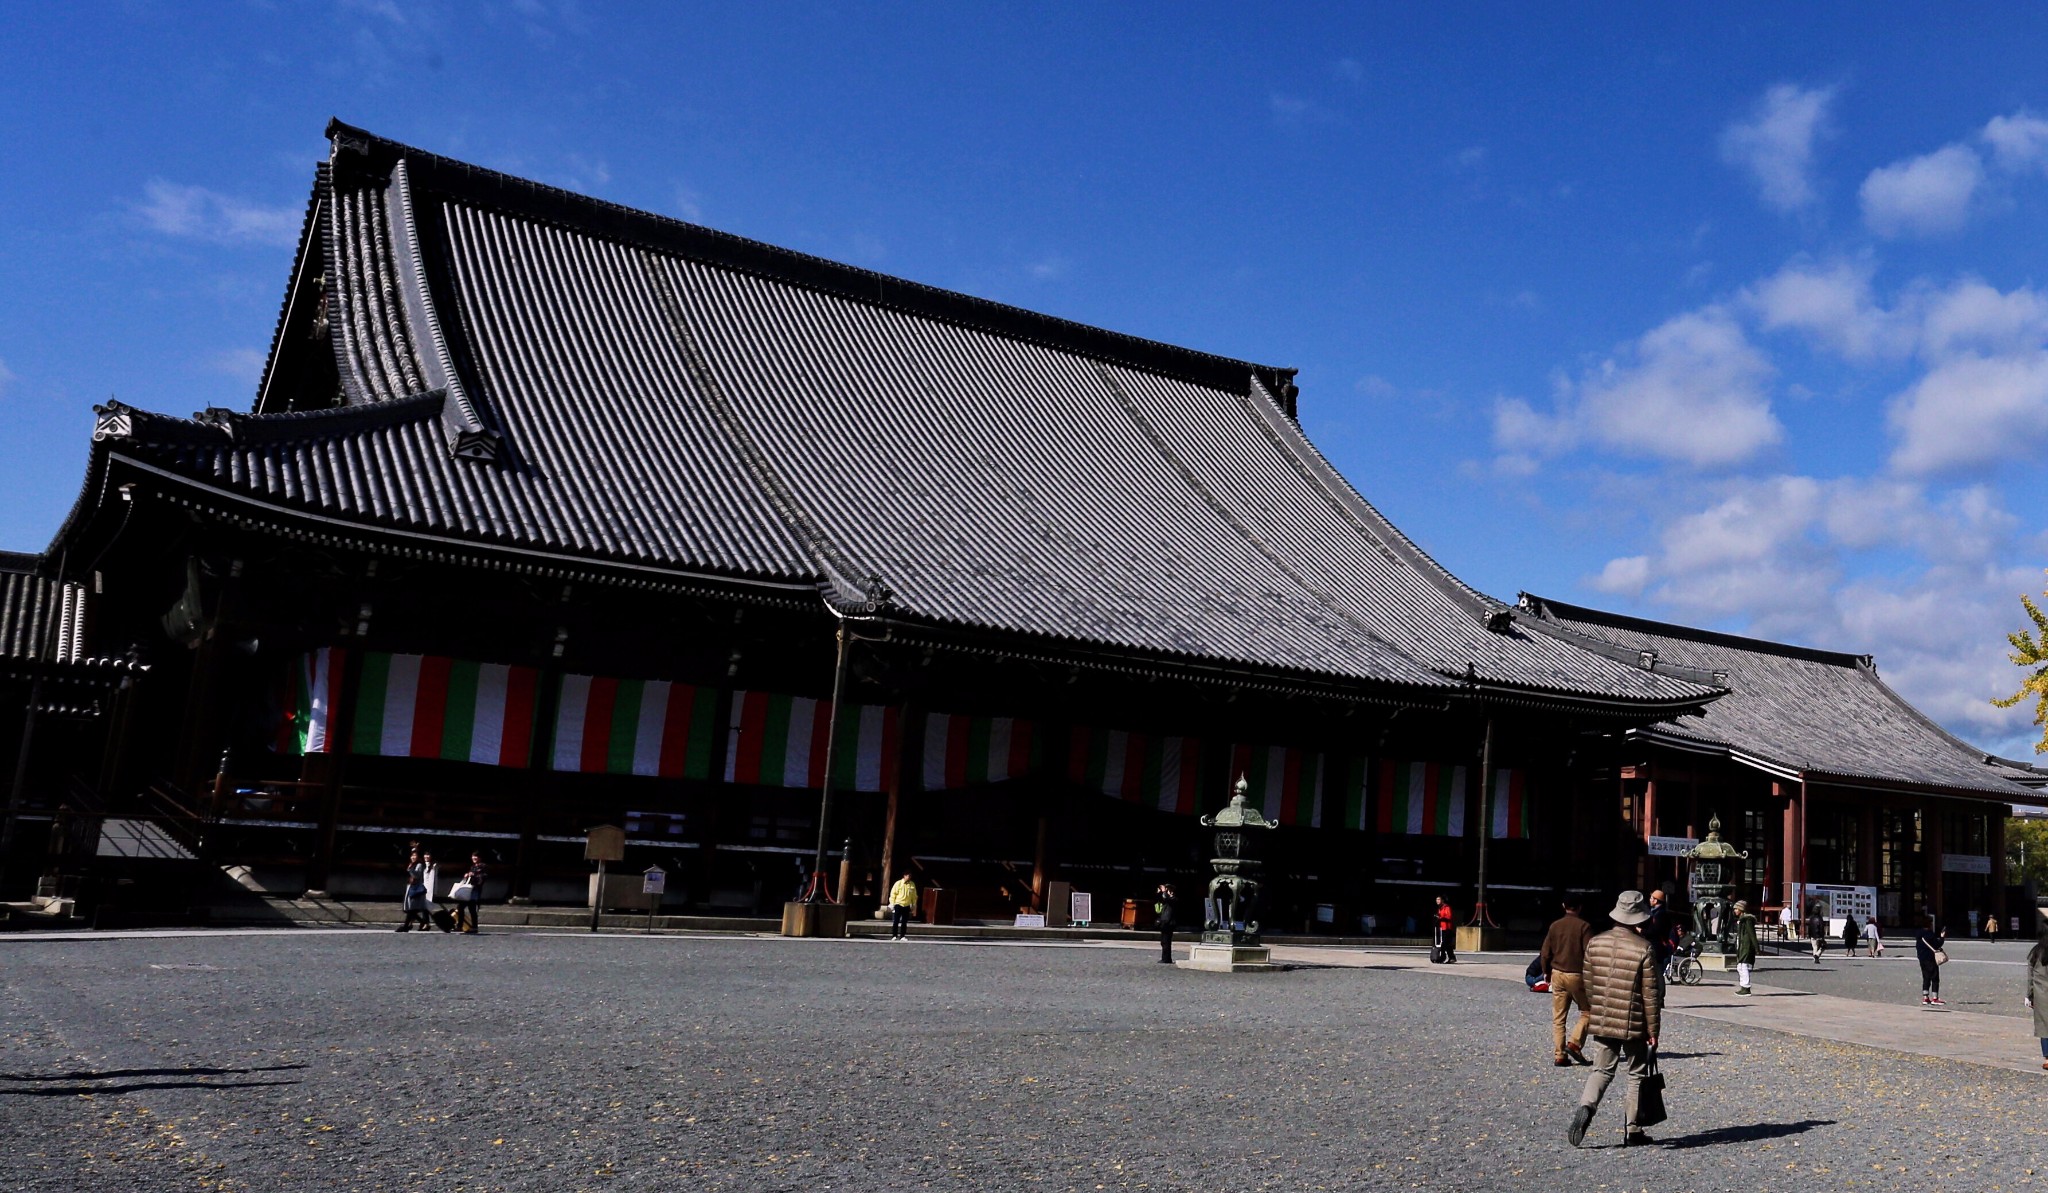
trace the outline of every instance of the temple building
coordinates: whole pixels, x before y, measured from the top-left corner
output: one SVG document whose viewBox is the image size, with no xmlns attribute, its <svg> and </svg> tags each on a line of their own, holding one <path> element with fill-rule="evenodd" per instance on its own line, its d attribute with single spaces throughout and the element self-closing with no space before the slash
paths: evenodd
<svg viewBox="0 0 2048 1193">
<path fill-rule="evenodd" d="M 1270 819 L 1274 928 L 1396 926 L 1444 892 L 1469 909 L 1482 866 L 1497 922 L 1540 923 L 1562 887 L 1600 889 L 1647 879 L 1645 840 L 1705 809 L 1705 785 L 1677 795 L 1676 760 L 1768 759 L 1762 786 L 1730 778 L 1724 819 L 1763 815 L 1788 834 L 1863 816 L 1851 862 L 1812 849 L 1758 882 L 1870 869 L 1894 815 L 2032 799 L 2025 768 L 1979 760 L 1950 738 L 1943 766 L 1908 770 L 1750 741 L 1751 661 L 1723 667 L 1691 644 L 1632 649 L 1618 620 L 1545 602 L 1503 603 L 1467 587 L 1384 519 L 1302 435 L 1292 370 L 1142 340 L 818 259 L 451 161 L 333 123 L 254 403 L 177 418 L 112 402 L 98 409 L 83 494 L 47 552 L 20 568 L 82 601 L 67 650 L 122 661 L 77 799 L 176 828 L 206 860 L 267 891 L 395 896 L 400 851 L 411 838 L 496 859 L 490 898 L 584 899 L 583 833 L 601 822 L 626 828 L 629 866 L 663 864 L 674 907 L 762 912 L 794 894 L 819 842 L 849 859 L 851 903 L 908 869 L 952 893 L 960 916 L 1010 916 L 1065 882 L 1111 904 L 1206 867 L 1196 815 L 1222 806 L 1239 775 Z M 1835 745 L 1886 757 L 1938 732 L 1875 682 L 1893 710 Z M 1946 839 L 1924 825 L 1911 866 L 1933 867 Z M 47 777 L 18 792 L 23 808 L 55 808 Z M 1901 898 L 1942 898 L 1924 872 Z"/>
<path fill-rule="evenodd" d="M 1931 907 L 1948 920 L 1965 924 L 1969 913 L 2009 915 L 2004 882 L 2004 827 L 2014 803 L 2038 804 L 2048 773 L 1984 753 L 1951 736 L 1881 681 L 1874 658 L 1775 643 L 1606 613 L 1523 593 L 1519 608 L 1556 630 L 1584 635 L 1590 647 L 1729 689 L 1698 717 L 1629 730 L 1616 778 L 1619 807 L 1646 844 L 1638 879 L 1650 885 L 1680 877 L 1677 858 L 1651 856 L 1646 845 L 1657 837 L 1697 837 L 1718 813 L 1724 839 L 1747 852 L 1742 888 L 1768 899 L 1785 898 L 1793 883 L 1872 887 L 1881 923 L 1894 924 L 1914 908 Z"/>
</svg>

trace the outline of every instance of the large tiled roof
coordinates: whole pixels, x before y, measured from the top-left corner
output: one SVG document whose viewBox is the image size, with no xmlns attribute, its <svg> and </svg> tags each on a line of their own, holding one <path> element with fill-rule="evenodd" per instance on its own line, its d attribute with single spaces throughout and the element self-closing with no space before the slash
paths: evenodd
<svg viewBox="0 0 2048 1193">
<path fill-rule="evenodd" d="M 1643 670 L 1575 646 L 1464 586 L 1401 535 L 1324 462 L 1294 423 L 1292 372 L 1146 341 L 858 270 L 480 170 L 334 124 L 256 412 L 174 421 L 121 408 L 104 415 L 98 436 L 116 454 L 289 510 L 462 542 L 764 583 L 812 585 L 843 608 L 879 606 L 898 619 L 1151 655 L 1443 692 L 1477 686 L 1542 698 L 1674 710 L 1714 697 L 1713 685 Z"/>
<path fill-rule="evenodd" d="M 1740 637 L 1608 613 L 1523 594 L 1523 610 L 1542 621 L 1615 650 L 1618 656 L 1726 686 L 1730 692 L 1697 716 L 1659 724 L 1643 733 L 1672 745 L 1724 752 L 1785 777 L 1996 794 L 2009 800 L 2038 798 L 2018 785 L 2039 783 L 2040 772 L 1988 755 L 1944 731 L 1881 681 L 1872 658 Z"/>
</svg>

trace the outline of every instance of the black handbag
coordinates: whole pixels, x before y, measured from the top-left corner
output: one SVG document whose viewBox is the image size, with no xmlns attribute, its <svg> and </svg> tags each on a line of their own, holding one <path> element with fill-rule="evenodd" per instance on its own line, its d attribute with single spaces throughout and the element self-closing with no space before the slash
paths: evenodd
<svg viewBox="0 0 2048 1193">
<path fill-rule="evenodd" d="M 1636 1126 L 1646 1128 L 1663 1123 L 1668 1116 L 1664 1095 L 1665 1085 L 1654 1051 L 1650 1057 L 1647 1071 L 1642 1078 L 1637 1105 Z"/>
</svg>

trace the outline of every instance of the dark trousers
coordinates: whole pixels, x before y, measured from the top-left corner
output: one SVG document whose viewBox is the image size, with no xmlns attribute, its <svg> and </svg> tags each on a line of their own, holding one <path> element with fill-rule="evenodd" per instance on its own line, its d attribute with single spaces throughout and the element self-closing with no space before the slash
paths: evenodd
<svg viewBox="0 0 2048 1193">
<path fill-rule="evenodd" d="M 1447 929 L 1440 926 L 1436 929 L 1436 943 L 1441 949 L 1446 962 L 1455 961 L 1455 936 L 1454 929 Z"/>
<path fill-rule="evenodd" d="M 1172 948 L 1174 927 L 1170 919 L 1159 923 L 1159 934 L 1161 955 L 1160 960 L 1169 963 L 1173 961 Z"/>
<path fill-rule="evenodd" d="M 477 931 L 477 913 L 480 900 L 476 899 L 456 900 L 453 905 L 456 930 L 473 933 Z"/>
<path fill-rule="evenodd" d="M 1923 992 L 1938 996 L 1940 991 L 1940 967 L 1932 958 L 1922 953 L 1919 958 L 1923 984 Z"/>
<path fill-rule="evenodd" d="M 911 909 L 907 907 L 893 904 L 891 908 L 892 918 L 892 938 L 899 938 L 907 937 L 907 927 Z"/>
</svg>

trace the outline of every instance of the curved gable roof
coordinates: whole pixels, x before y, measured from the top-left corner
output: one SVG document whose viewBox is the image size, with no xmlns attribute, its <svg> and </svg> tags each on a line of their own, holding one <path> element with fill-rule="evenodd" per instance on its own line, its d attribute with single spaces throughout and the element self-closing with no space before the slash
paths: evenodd
<svg viewBox="0 0 2048 1193">
<path fill-rule="evenodd" d="M 211 418 L 200 438 L 131 420 L 122 450 L 280 505 L 416 531 L 631 564 L 813 583 L 843 605 L 878 601 L 902 618 L 1231 664 L 1443 691 L 1478 686 L 1584 702 L 1675 711 L 1714 697 L 1713 685 L 1631 667 L 1513 619 L 1419 551 L 1330 469 L 1293 423 L 1292 371 L 1159 344 L 859 270 L 526 182 L 411 149 L 335 123 L 294 284 L 327 289 L 289 297 L 257 415 Z M 324 339 L 345 409 L 295 413 L 275 375 L 312 338 Z M 259 429 L 281 419 L 299 420 L 285 436 Z M 394 415 L 367 423 L 355 411 L 383 407 Z M 304 268 L 312 252 L 325 253 L 325 272 Z"/>
<path fill-rule="evenodd" d="M 1848 654 L 1736 636 L 1603 612 L 1524 593 L 1523 607 L 1544 621 L 1640 659 L 1647 651 L 1655 668 L 1673 668 L 1724 683 L 1730 693 L 1684 723 L 1662 722 L 1652 732 L 1674 742 L 1716 746 L 1766 769 L 1817 780 L 1870 780 L 1887 784 L 1983 793 L 2024 801 L 2037 798 L 2021 786 L 2037 774 L 1988 755 L 1953 736 L 1900 697 L 1879 678 L 1871 656 Z"/>
</svg>

